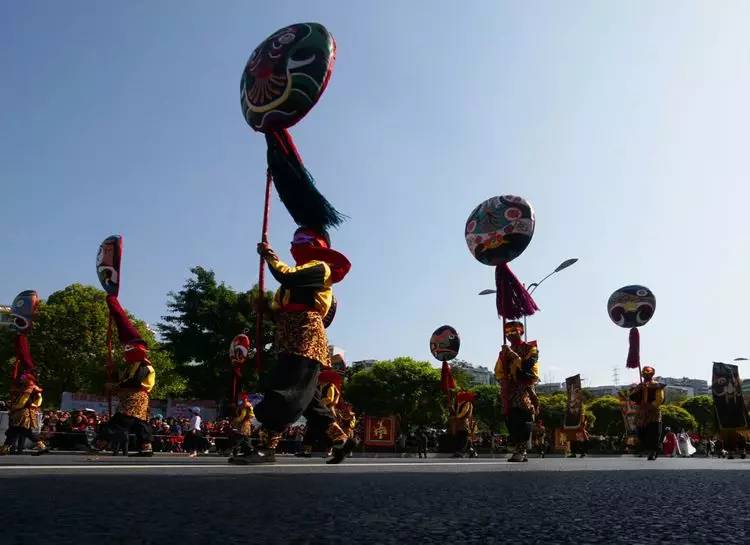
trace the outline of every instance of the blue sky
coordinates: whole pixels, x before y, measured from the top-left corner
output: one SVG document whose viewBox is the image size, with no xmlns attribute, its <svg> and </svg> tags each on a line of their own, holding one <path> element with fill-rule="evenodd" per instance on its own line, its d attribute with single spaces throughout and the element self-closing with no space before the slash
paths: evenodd
<svg viewBox="0 0 750 545">
<path fill-rule="evenodd" d="M 486 197 L 509 193 L 525 196 L 536 206 L 537 226 L 533 242 L 511 266 L 525 282 L 537 281 L 567 257 L 580 257 L 580 263 L 550 279 L 534 294 L 543 311 L 529 320 L 530 337 L 538 338 L 544 379 L 558 379 L 579 372 L 592 384 L 610 383 L 616 366 L 623 384 L 637 377 L 624 367 L 628 332 L 610 323 L 605 308 L 610 292 L 626 284 L 646 284 L 657 296 L 657 314 L 641 333 L 642 359 L 664 375 L 709 378 L 711 361 L 750 355 L 748 279 L 750 275 L 749 162 L 750 93 L 748 3 L 476 2 L 273 2 L 260 9 L 252 2 L 3 3 L 0 9 L 0 176 L 5 227 L 0 234 L 0 301 L 8 303 L 22 289 L 35 289 L 44 297 L 72 282 L 97 283 L 93 262 L 99 242 L 110 233 L 125 235 L 123 305 L 153 324 L 165 313 L 166 293 L 181 287 L 191 266 L 202 264 L 235 289 L 248 289 L 256 280 L 265 162 L 265 140 L 246 126 L 239 107 L 239 78 L 248 54 L 267 35 L 290 22 L 319 21 L 338 39 L 338 58 L 330 86 L 318 106 L 291 131 L 322 192 L 351 219 L 332 235 L 334 245 L 352 259 L 353 271 L 336 292 L 341 305 L 329 339 L 346 350 L 349 360 L 407 355 L 429 360 L 428 336 L 446 322 L 461 332 L 463 359 L 492 367 L 500 346 L 500 331 L 492 299 L 475 294 L 493 283 L 493 270 L 472 259 L 462 235 L 468 213 Z M 271 241 L 286 259 L 293 224 L 277 199 L 271 213 Z"/>
</svg>

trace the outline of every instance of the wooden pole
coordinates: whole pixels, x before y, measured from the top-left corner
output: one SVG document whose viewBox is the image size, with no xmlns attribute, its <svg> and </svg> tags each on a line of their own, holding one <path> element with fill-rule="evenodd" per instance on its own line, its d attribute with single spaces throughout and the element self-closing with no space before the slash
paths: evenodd
<svg viewBox="0 0 750 545">
<path fill-rule="evenodd" d="M 259 263 L 258 298 L 256 312 L 256 372 L 260 373 L 262 366 L 263 338 L 262 323 L 263 319 L 262 302 L 265 295 L 265 258 L 260 256 Z M 270 200 L 272 177 L 270 169 L 268 168 L 266 182 L 263 221 L 261 242 L 268 243 L 268 227 L 270 211 Z"/>
</svg>

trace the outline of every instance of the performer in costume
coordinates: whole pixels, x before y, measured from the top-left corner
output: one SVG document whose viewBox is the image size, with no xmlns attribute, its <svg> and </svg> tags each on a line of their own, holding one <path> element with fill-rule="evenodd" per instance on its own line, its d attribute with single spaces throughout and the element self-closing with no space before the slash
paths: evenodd
<svg viewBox="0 0 750 545">
<path fill-rule="evenodd" d="M 545 458 L 546 453 L 548 444 L 547 439 L 546 429 L 542 420 L 540 419 L 535 422 L 533 434 L 533 442 L 535 447 L 537 451 L 538 457 Z"/>
<path fill-rule="evenodd" d="M 568 430 L 567 432 L 569 449 L 568 458 L 575 458 L 577 454 L 582 458 L 588 454 L 588 448 L 589 434 L 587 428 L 588 422 L 585 414 L 582 414 L 581 423 L 578 429 L 572 431 Z"/>
<path fill-rule="evenodd" d="M 42 454 L 48 452 L 46 445 L 41 441 L 37 432 L 40 408 L 42 403 L 42 388 L 38 386 L 34 370 L 28 370 L 23 373 L 16 382 L 11 385 L 11 396 L 9 414 L 9 426 L 6 432 L 5 444 L 0 449 L 0 454 L 8 454 L 12 452 L 19 454 L 23 452 L 25 442 L 28 438 L 34 445 L 34 454 Z"/>
<path fill-rule="evenodd" d="M 108 389 L 119 398 L 119 408 L 110 421 L 110 428 L 115 434 L 132 433 L 136 438 L 140 456 L 152 456 L 152 431 L 149 422 L 149 395 L 155 384 L 155 371 L 148 358 L 149 348 L 121 306 L 116 296 L 108 294 L 106 301 L 118 332 L 118 336 L 124 350 L 125 365 L 120 374 L 120 382 L 107 384 Z"/>
<path fill-rule="evenodd" d="M 318 379 L 318 387 L 320 394 L 322 405 L 329 410 L 340 427 L 346 432 L 348 428 L 341 425 L 338 407 L 341 400 L 341 394 L 343 378 L 341 374 L 332 369 L 326 369 L 320 372 Z M 304 457 L 311 457 L 313 448 L 315 442 L 325 438 L 322 433 L 308 422 L 303 441 L 304 447 L 302 453 L 297 453 Z"/>
<path fill-rule="evenodd" d="M 466 391 L 459 391 L 456 396 L 456 409 L 454 415 L 449 418 L 449 424 L 451 428 L 451 432 L 455 439 L 455 446 L 454 457 L 458 458 L 462 458 L 467 454 L 471 457 L 477 457 L 477 453 L 473 447 L 472 441 L 472 437 L 474 433 L 474 402 L 476 395 L 474 392 Z"/>
<path fill-rule="evenodd" d="M 351 266 L 346 257 L 330 248 L 330 241 L 327 234 L 300 227 L 294 235 L 290 251 L 297 266 L 291 267 L 281 261 L 271 247 L 265 243 L 258 244 L 258 251 L 264 258 L 273 276 L 281 284 L 273 299 L 272 310 L 276 324 L 274 347 L 277 353 L 277 363 L 269 375 L 263 400 L 255 408 L 256 418 L 263 424 L 262 445 L 249 456 L 235 458 L 238 463 L 274 462 L 275 449 L 285 428 L 304 414 L 309 431 L 314 434 L 324 434 L 333 443 L 333 458 L 326 463 L 340 463 L 353 447 L 353 443 L 337 423 L 331 410 L 324 405 L 320 391 L 317 387 L 321 368 L 328 368 L 331 362 L 323 319 L 330 309 L 333 298 L 332 285 L 343 280 Z"/>
<path fill-rule="evenodd" d="M 4 444 L 0 449 L 0 455 L 12 452 L 22 452 L 27 437 L 35 444 L 35 454 L 47 453 L 47 447 L 39 438 L 36 432 L 38 425 L 38 418 L 42 400 L 42 388 L 38 386 L 37 372 L 31 354 L 28 336 L 32 331 L 34 315 L 40 299 L 34 290 L 27 290 L 20 293 L 15 297 L 10 309 L 10 329 L 16 333 L 14 340 L 15 362 L 11 373 L 9 423 Z"/>
<path fill-rule="evenodd" d="M 737 455 L 744 459 L 746 455 L 748 442 L 750 438 L 750 417 L 745 404 L 741 380 L 739 374 L 738 365 L 714 362 L 711 387 L 717 419 L 719 426 L 719 434 L 728 459 L 732 459 Z"/>
<path fill-rule="evenodd" d="M 662 419 L 661 406 L 664 402 L 665 396 L 664 389 L 666 385 L 654 381 L 655 369 L 646 365 L 642 370 L 642 382 L 631 388 L 629 396 L 630 400 L 638 404 L 637 425 L 641 451 L 648 454 L 648 459 L 653 460 L 657 459 L 661 438 L 661 423 Z"/>
<path fill-rule="evenodd" d="M 677 435 L 673 432 L 672 432 L 670 427 L 666 427 L 664 430 L 664 438 L 662 443 L 662 447 L 663 455 L 671 458 L 676 454 L 680 455 L 680 450 Z"/>
<path fill-rule="evenodd" d="M 339 425 L 353 442 L 355 440 L 354 433 L 358 422 L 352 405 L 342 399 L 337 408 L 337 421 Z"/>
<path fill-rule="evenodd" d="M 501 386 L 502 405 L 510 436 L 510 444 L 514 452 L 508 460 L 512 462 L 528 461 L 527 452 L 535 418 L 539 410 L 539 402 L 535 390 L 535 385 L 539 380 L 538 349 L 536 341 L 527 342 L 523 340 L 523 324 L 514 321 L 505 323 L 505 336 L 511 345 L 504 344 L 499 355 L 495 368 L 495 375 Z"/>
<path fill-rule="evenodd" d="M 252 422 L 255 416 L 254 409 L 247 392 L 242 392 L 237 407 L 236 414 L 232 421 L 232 429 L 235 440 L 233 447 L 233 456 L 249 454 L 252 450 L 251 440 L 252 430 Z"/>
</svg>

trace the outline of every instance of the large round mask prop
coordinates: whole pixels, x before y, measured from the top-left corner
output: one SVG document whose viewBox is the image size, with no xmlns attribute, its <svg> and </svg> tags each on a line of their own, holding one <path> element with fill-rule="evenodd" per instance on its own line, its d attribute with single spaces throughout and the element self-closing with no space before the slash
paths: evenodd
<svg viewBox="0 0 750 545">
<path fill-rule="evenodd" d="M 242 73 L 240 98 L 243 116 L 252 129 L 265 134 L 268 150 L 267 154 L 268 170 L 281 200 L 297 225 L 322 231 L 340 225 L 345 219 L 318 190 L 310 172 L 306 169 L 291 136 L 287 130 L 303 118 L 316 104 L 325 90 L 330 79 L 335 61 L 336 45 L 332 36 L 324 26 L 317 23 L 299 23 L 282 28 L 263 41 L 251 54 Z"/>
<path fill-rule="evenodd" d="M 610 319 L 618 326 L 630 329 L 629 338 L 629 350 L 626 362 L 626 368 L 640 368 L 640 337 L 638 328 L 646 324 L 652 318 L 655 311 L 656 303 L 654 294 L 646 287 L 639 285 L 630 285 L 616 290 L 610 297 L 607 304 L 607 309 Z"/>
<path fill-rule="evenodd" d="M 643 286 L 637 285 L 631 285 L 616 290 L 610 297 L 607 304 L 608 313 L 613 322 L 620 327 L 627 328 L 639 327 L 645 325 L 652 317 L 655 311 L 656 304 L 655 297 L 649 289 Z"/>
<path fill-rule="evenodd" d="M 96 263 L 97 275 L 104 291 L 109 295 L 119 296 L 120 276 L 122 249 L 122 237 L 118 235 L 114 235 L 105 239 L 101 244 L 97 254 Z"/>
<path fill-rule="evenodd" d="M 477 260 L 486 265 L 495 266 L 510 262 L 521 254 L 529 244 L 534 233 L 535 217 L 533 209 L 530 203 L 521 197 L 506 195 L 491 198 L 483 202 L 473 210 L 466 222 L 465 235 L 466 241 L 470 251 Z"/>
<path fill-rule="evenodd" d="M 336 45 L 333 37 L 323 25 L 316 23 L 300 23 L 283 28 L 271 35 L 254 50 L 246 64 L 241 81 L 241 102 L 244 118 L 255 131 L 265 132 L 289 128 L 302 119 L 317 102 L 323 93 L 331 76 L 335 60 Z"/>
<path fill-rule="evenodd" d="M 535 226 L 535 215 L 532 205 L 522 197 L 510 195 L 493 197 L 479 204 L 468 217 L 465 228 L 465 237 L 469 250 L 476 259 L 483 264 L 496 267 L 495 281 L 496 287 L 496 304 L 498 316 L 504 319 L 516 319 L 533 314 L 539 309 L 523 285 L 508 267 L 508 263 L 519 256 L 527 247 L 531 241 Z"/>
<path fill-rule="evenodd" d="M 32 290 L 27 290 L 18 294 L 14 299 L 11 306 L 10 312 L 12 320 L 9 325 L 9 328 L 19 334 L 26 335 L 31 332 L 33 321 L 33 317 L 39 302 L 38 294 Z"/>
<path fill-rule="evenodd" d="M 460 343 L 460 337 L 456 330 L 452 327 L 447 325 L 443 325 L 434 331 L 430 339 L 430 349 L 432 354 L 437 360 L 442 362 L 455 359 L 459 353 Z"/>
</svg>

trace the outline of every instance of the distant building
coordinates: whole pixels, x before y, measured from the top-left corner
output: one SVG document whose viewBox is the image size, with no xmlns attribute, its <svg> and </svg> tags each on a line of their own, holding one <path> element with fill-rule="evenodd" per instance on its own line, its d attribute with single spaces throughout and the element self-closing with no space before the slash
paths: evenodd
<svg viewBox="0 0 750 545">
<path fill-rule="evenodd" d="M 368 369 L 372 367 L 379 360 L 372 359 L 369 359 L 365 360 L 360 360 L 352 362 L 352 367 L 362 367 L 360 368 Z"/>
<path fill-rule="evenodd" d="M 599 397 L 608 396 L 617 396 L 622 387 L 615 385 L 605 385 L 601 386 L 586 387 L 582 389 L 589 392 L 591 396 L 595 398 Z"/>
<path fill-rule="evenodd" d="M 471 386 L 496 384 L 494 373 L 485 367 L 480 367 L 469 366 L 463 367 L 462 365 L 461 370 L 465 372 L 469 377 Z"/>
<path fill-rule="evenodd" d="M 665 388 L 665 402 L 670 403 L 684 399 L 691 398 L 695 396 L 695 390 L 691 387 L 674 385 L 668 384 Z"/>
<path fill-rule="evenodd" d="M 655 380 L 669 386 L 674 386 L 691 388 L 693 392 L 693 395 L 706 395 L 710 393 L 708 382 L 705 380 L 697 379 L 693 379 L 686 377 L 679 378 L 669 377 L 655 377 Z"/>
<path fill-rule="evenodd" d="M 537 394 L 550 394 L 566 392 L 565 383 L 551 382 L 549 383 L 541 383 L 536 385 L 535 389 Z"/>
</svg>

